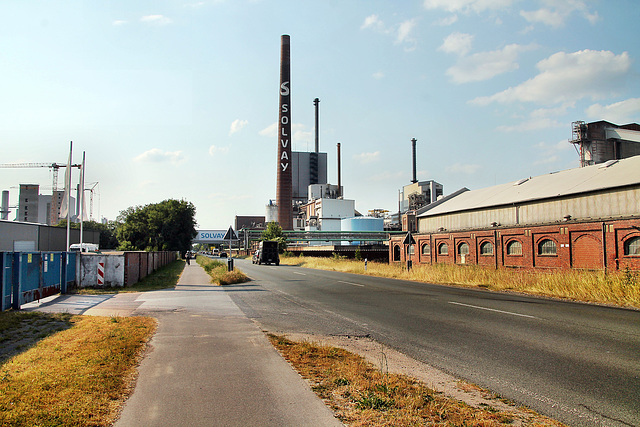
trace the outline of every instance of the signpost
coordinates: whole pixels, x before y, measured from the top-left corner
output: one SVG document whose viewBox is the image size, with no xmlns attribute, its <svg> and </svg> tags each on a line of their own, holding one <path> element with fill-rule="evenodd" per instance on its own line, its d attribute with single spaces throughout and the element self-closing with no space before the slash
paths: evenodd
<svg viewBox="0 0 640 427">
<path fill-rule="evenodd" d="M 238 238 L 231 226 L 230 226 L 223 238 L 223 240 L 229 240 L 229 250 L 228 267 L 228 271 L 233 271 L 234 267 L 233 265 L 232 248 L 231 243 L 232 245 L 232 240 L 238 240 Z"/>
</svg>

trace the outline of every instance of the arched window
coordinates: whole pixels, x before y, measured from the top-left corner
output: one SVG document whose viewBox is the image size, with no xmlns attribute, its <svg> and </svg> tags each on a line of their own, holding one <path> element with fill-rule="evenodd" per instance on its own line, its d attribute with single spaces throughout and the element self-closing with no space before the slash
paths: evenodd
<svg viewBox="0 0 640 427">
<path fill-rule="evenodd" d="M 438 248 L 438 254 L 441 255 L 448 255 L 448 246 L 446 243 L 442 243 Z"/>
<path fill-rule="evenodd" d="M 624 242 L 624 255 L 633 256 L 640 256 L 640 237 L 632 237 Z"/>
<path fill-rule="evenodd" d="M 483 242 L 480 247 L 480 254 L 483 255 L 493 255 L 494 251 L 494 248 L 492 243 L 487 241 L 488 242 Z"/>
<path fill-rule="evenodd" d="M 407 256 L 408 255 L 412 255 L 416 252 L 415 251 L 414 245 L 408 245 L 406 249 Z"/>
<path fill-rule="evenodd" d="M 393 252 L 393 260 L 396 261 L 400 261 L 400 246 L 398 245 L 394 245 Z"/>
<path fill-rule="evenodd" d="M 538 254 L 541 255 L 557 255 L 557 247 L 556 242 L 550 239 L 544 239 L 538 243 Z"/>
<path fill-rule="evenodd" d="M 430 255 L 430 245 L 428 244 L 423 244 L 421 248 L 421 251 L 422 255 Z"/>
<path fill-rule="evenodd" d="M 469 253 L 469 246 L 467 243 L 463 242 L 458 247 L 458 254 L 461 255 L 468 255 Z"/>
<path fill-rule="evenodd" d="M 521 242 L 516 240 L 511 240 L 507 245 L 506 249 L 507 255 L 522 255 L 522 246 Z"/>
</svg>

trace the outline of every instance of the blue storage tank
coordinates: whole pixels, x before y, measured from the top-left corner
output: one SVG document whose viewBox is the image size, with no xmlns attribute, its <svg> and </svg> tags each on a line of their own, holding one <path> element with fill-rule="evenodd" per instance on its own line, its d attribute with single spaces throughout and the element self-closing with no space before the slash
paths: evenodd
<svg viewBox="0 0 640 427">
<path fill-rule="evenodd" d="M 352 231 L 356 232 L 360 231 L 365 232 L 384 232 L 384 218 L 364 217 L 353 217 L 351 218 L 346 218 L 341 220 L 341 232 L 347 232 Z M 352 245 L 359 245 L 367 242 L 359 242 L 355 241 L 350 243 Z M 345 241 L 341 244 L 347 244 Z"/>
</svg>

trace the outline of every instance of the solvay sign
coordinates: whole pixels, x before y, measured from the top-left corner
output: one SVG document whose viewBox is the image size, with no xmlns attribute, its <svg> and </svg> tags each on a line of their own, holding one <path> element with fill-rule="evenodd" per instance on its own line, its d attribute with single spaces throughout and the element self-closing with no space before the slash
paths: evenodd
<svg viewBox="0 0 640 427">
<path fill-rule="evenodd" d="M 196 237 L 193 241 L 195 243 L 211 243 L 222 242 L 227 230 L 198 230 L 197 233 L 198 233 Z"/>
<path fill-rule="evenodd" d="M 281 104 L 279 121 L 280 135 L 280 166 L 282 172 L 286 172 L 289 166 L 291 154 L 290 139 L 290 134 L 291 130 L 290 121 L 289 96 L 290 92 L 289 85 L 289 81 L 286 81 L 281 84 L 280 93 Z"/>
</svg>

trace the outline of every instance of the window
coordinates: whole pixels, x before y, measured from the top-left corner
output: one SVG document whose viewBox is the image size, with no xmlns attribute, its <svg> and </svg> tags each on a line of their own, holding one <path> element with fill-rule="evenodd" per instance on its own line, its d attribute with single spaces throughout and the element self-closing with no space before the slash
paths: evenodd
<svg viewBox="0 0 640 427">
<path fill-rule="evenodd" d="M 461 243 L 458 247 L 458 254 L 461 255 L 468 255 L 469 253 L 469 245 L 466 243 Z"/>
<path fill-rule="evenodd" d="M 430 245 L 428 244 L 423 244 L 421 250 L 422 255 L 430 255 Z"/>
<path fill-rule="evenodd" d="M 439 255 L 448 255 L 448 245 L 444 243 L 443 243 L 439 246 L 438 251 Z"/>
<path fill-rule="evenodd" d="M 540 241 L 538 245 L 538 254 L 541 255 L 557 255 L 557 247 L 556 243 L 552 240 L 548 239 L 543 239 L 545 240 Z"/>
<path fill-rule="evenodd" d="M 507 248 L 506 249 L 507 255 L 522 255 L 522 243 L 516 240 L 513 240 L 507 244 Z"/>
<path fill-rule="evenodd" d="M 624 255 L 635 256 L 640 256 L 640 237 L 632 237 L 624 242 Z"/>
<path fill-rule="evenodd" d="M 415 251 L 414 245 L 409 245 L 406 250 L 408 255 L 412 255 L 416 252 Z"/>
<path fill-rule="evenodd" d="M 400 249 L 399 245 L 395 245 L 393 249 L 393 260 L 396 261 L 400 261 Z"/>
<path fill-rule="evenodd" d="M 493 255 L 494 251 L 493 244 L 490 242 L 483 242 L 480 247 L 480 254 L 483 255 Z"/>
</svg>

